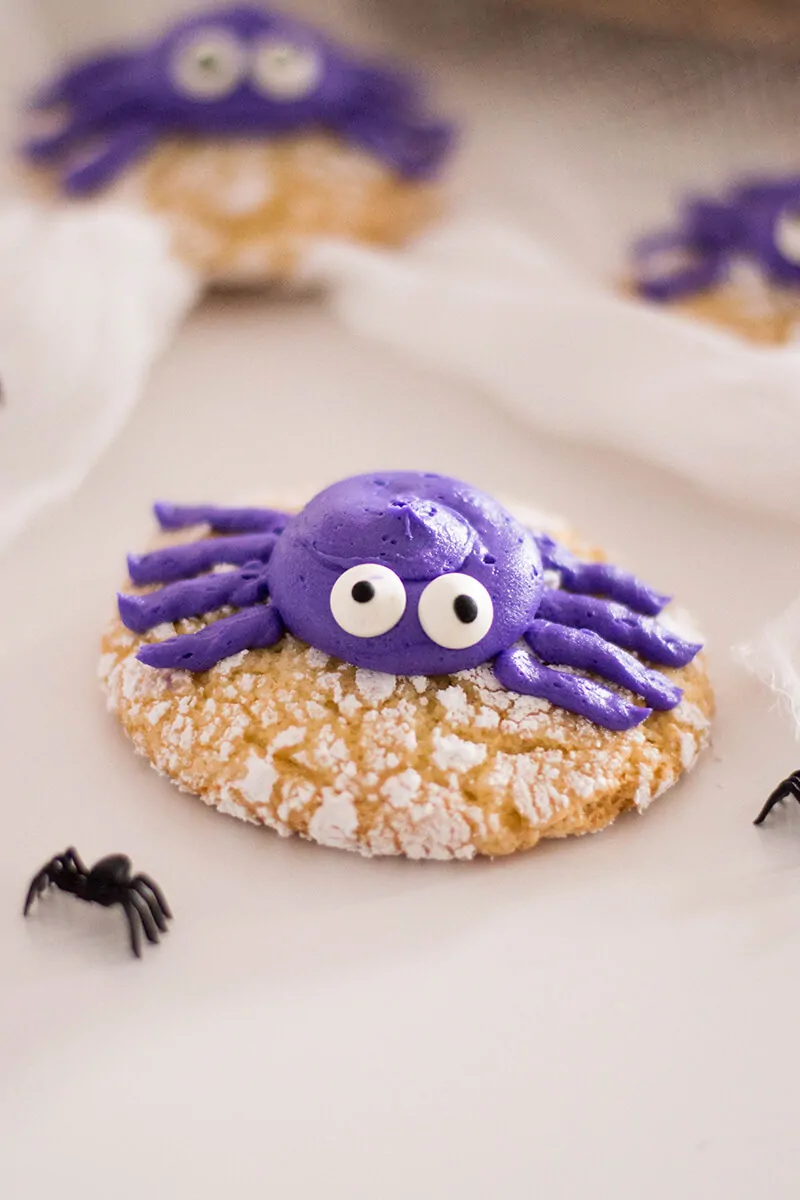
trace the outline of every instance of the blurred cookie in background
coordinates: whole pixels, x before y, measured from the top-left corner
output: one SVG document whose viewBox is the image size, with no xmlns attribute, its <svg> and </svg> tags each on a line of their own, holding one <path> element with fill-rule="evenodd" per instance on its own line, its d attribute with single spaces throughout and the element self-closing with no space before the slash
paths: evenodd
<svg viewBox="0 0 800 1200">
<path fill-rule="evenodd" d="M 724 328 L 758 344 L 779 345 L 796 340 L 800 329 L 800 175 L 775 178 L 754 178 L 735 184 L 718 198 L 692 197 L 686 200 L 673 229 L 643 237 L 633 248 L 633 291 L 645 300 Z"/>
<path fill-rule="evenodd" d="M 182 20 L 148 45 L 103 53 L 77 61 L 39 92 L 32 106 L 48 127 L 37 129 L 23 147 L 23 156 L 49 198 L 98 203 L 98 199 L 131 202 L 166 218 L 177 255 L 213 283 L 257 283 L 290 277 L 314 239 L 334 237 L 396 247 L 420 229 L 439 211 L 438 177 L 453 143 L 454 126 L 427 113 L 417 83 L 401 72 L 361 60 L 308 25 L 258 7 L 223 8 Z"/>
</svg>

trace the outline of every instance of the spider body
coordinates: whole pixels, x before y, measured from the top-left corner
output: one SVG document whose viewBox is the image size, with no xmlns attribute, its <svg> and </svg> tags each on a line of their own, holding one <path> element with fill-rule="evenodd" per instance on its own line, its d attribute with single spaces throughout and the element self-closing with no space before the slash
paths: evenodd
<svg viewBox="0 0 800 1200">
<path fill-rule="evenodd" d="M 643 238 L 633 250 L 641 272 L 635 286 L 642 295 L 653 300 L 673 300 L 699 293 L 724 283 L 734 262 L 744 259 L 756 265 L 767 282 L 784 287 L 800 287 L 800 176 L 780 179 L 753 181 L 735 187 L 721 200 L 692 199 L 685 204 L 682 222 L 677 230 Z M 652 268 L 659 256 L 675 254 L 682 260 L 676 269 L 662 274 Z"/>
<path fill-rule="evenodd" d="M 136 957 L 141 957 L 140 926 L 150 943 L 158 943 L 159 934 L 167 931 L 167 921 L 172 915 L 169 905 L 159 887 L 147 876 L 141 873 L 133 875 L 131 860 L 123 854 L 113 854 L 100 859 L 89 869 L 85 866 L 76 850 L 70 846 L 63 854 L 55 856 L 37 872 L 30 884 L 24 907 L 26 917 L 34 900 L 52 886 L 87 902 L 109 907 L 118 904 L 123 908 L 128 923 L 131 948 Z"/>
<path fill-rule="evenodd" d="M 800 769 L 793 772 L 776 787 L 767 799 L 754 823 L 756 825 L 761 825 L 774 807 L 792 796 L 800 802 Z"/>
<path fill-rule="evenodd" d="M 448 152 L 453 135 L 451 124 L 428 117 L 412 84 L 404 75 L 360 61 L 307 24 L 260 8 L 243 6 L 220 9 L 178 21 L 153 43 L 125 52 L 109 53 L 74 64 L 35 97 L 35 108 L 64 110 L 64 121 L 55 132 L 30 140 L 22 150 L 30 161 L 57 166 L 65 192 L 84 195 L 109 184 L 165 137 L 232 137 L 258 139 L 322 128 L 373 154 L 403 177 L 420 179 L 434 174 Z"/>
<path fill-rule="evenodd" d="M 133 584 L 163 586 L 144 595 L 120 595 L 118 608 L 125 626 L 140 634 L 164 623 L 212 613 L 227 605 L 239 610 L 197 631 L 141 646 L 136 657 L 151 667 L 202 671 L 243 650 L 273 646 L 287 631 L 317 649 L 358 667 L 398 675 L 447 676 L 492 661 L 496 678 L 506 689 L 539 697 L 609 729 L 624 730 L 643 722 L 653 709 L 669 710 L 679 703 L 682 691 L 645 662 L 680 668 L 692 660 L 701 647 L 680 638 L 655 619 L 669 600 L 613 564 L 582 562 L 547 535 L 529 530 L 493 499 L 467 484 L 436 474 L 407 471 L 351 477 L 323 490 L 297 515 L 266 509 L 222 509 L 212 506 L 156 505 L 156 515 L 165 530 L 206 523 L 214 536 L 128 558 Z M 589 676 L 595 675 L 644 699 L 644 707 Z"/>
</svg>

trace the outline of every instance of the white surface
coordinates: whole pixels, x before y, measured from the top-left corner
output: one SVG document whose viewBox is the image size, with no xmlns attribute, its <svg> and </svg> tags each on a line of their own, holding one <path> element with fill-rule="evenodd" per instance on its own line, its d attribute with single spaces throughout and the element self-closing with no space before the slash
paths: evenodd
<svg viewBox="0 0 800 1200">
<path fill-rule="evenodd" d="M 179 335 L 125 433 L 74 500 L 26 537 L 5 572 L 0 619 L 0 728 L 4 824 L 0 852 L 0 1194 L 13 1200 L 93 1198 L 156 1195 L 367 1198 L 616 1197 L 622 1200 L 795 1195 L 800 1179 L 796 1134 L 800 1049 L 795 1027 L 800 989 L 800 812 L 778 813 L 764 831 L 749 824 L 765 792 L 796 764 L 796 747 L 759 685 L 733 665 L 727 651 L 798 589 L 797 530 L 723 510 L 666 477 L 616 458 L 535 439 L 509 415 L 493 414 L 473 393 L 409 370 L 388 353 L 353 343 L 313 306 L 244 300 L 206 305 Z M 549 846 L 508 861 L 443 866 L 362 859 L 291 842 L 222 817 L 171 788 L 136 757 L 106 711 L 94 680 L 98 631 L 111 608 L 125 553 L 145 532 L 152 497 L 223 498 L 248 488 L 327 478 L 380 465 L 435 466 L 566 513 L 657 585 L 673 587 L 707 629 L 721 706 L 715 746 L 681 788 L 601 836 Z M 177 913 L 171 934 L 139 962 L 129 959 L 121 917 L 54 896 L 23 923 L 19 910 L 29 872 L 70 841 L 89 859 L 119 848 L 162 883 Z"/>
<path fill-rule="evenodd" d="M 797 1196 L 800 1175 L 796 1117 L 800 1095 L 800 811 L 780 813 L 760 832 L 749 823 L 768 789 L 798 763 L 788 722 L 727 653 L 798 592 L 798 529 L 721 507 L 677 481 L 613 455 L 551 443 L 462 383 L 438 381 L 376 347 L 353 342 L 320 309 L 245 299 L 207 304 L 180 333 L 124 433 L 73 500 L 35 526 L 0 569 L 0 747 L 3 823 L 0 845 L 0 1195 L 9 1200 L 274 1197 L 279 1200 L 607 1198 L 660 1200 Z M 715 746 L 680 789 L 604 834 L 496 863 L 434 865 L 370 861 L 289 842 L 222 817 L 173 790 L 134 755 L 106 712 L 94 679 L 99 630 L 111 610 L 125 551 L 144 537 L 152 498 L 212 499 L 380 466 L 438 468 L 566 514 L 656 585 L 673 588 L 708 632 L 720 706 Z M 512 38 L 493 81 L 474 80 L 472 50 L 452 66 L 453 99 L 486 118 L 462 159 L 461 185 L 486 203 L 573 238 L 576 256 L 604 258 L 637 213 L 648 223 L 670 213 L 669 193 L 701 162 L 703 183 L 729 171 L 733 146 L 749 145 L 761 165 L 783 162 L 796 144 L 796 127 L 768 124 L 745 63 L 689 57 L 682 75 L 660 58 L 655 72 L 621 46 L 604 73 L 591 53 L 553 59 L 559 31 L 544 31 L 528 64 Z M 162 883 L 178 915 L 164 944 L 131 961 L 120 916 L 54 896 L 24 923 L 18 913 L 30 872 L 72 841 L 88 859 L 119 848 Z M 593 148 L 581 188 L 565 190 L 566 154 L 580 137 Z M 795 67 L 764 73 L 778 99 L 797 98 Z M 598 118 L 588 133 L 570 97 L 583 97 Z M 671 141 L 657 111 L 670 95 L 676 117 Z M 643 191 L 635 198 L 623 184 L 639 172 Z"/>
</svg>

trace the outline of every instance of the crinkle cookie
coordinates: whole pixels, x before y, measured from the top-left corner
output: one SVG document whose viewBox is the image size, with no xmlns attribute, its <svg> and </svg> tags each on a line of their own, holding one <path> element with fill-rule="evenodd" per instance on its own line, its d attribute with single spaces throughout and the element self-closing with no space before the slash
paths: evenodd
<svg viewBox="0 0 800 1200">
<path fill-rule="evenodd" d="M 692 766 L 708 739 L 714 702 L 703 655 L 685 617 L 663 609 L 667 599 L 614 566 L 558 522 L 515 506 L 513 515 L 475 489 L 440 476 L 407 472 L 347 479 L 319 494 L 302 510 L 156 506 L 163 532 L 152 551 L 130 558 L 131 579 L 103 639 L 100 673 L 110 704 L 136 748 L 160 772 L 223 813 L 360 854 L 442 859 L 508 854 L 549 838 L 598 831 L 628 808 L 641 812 Z"/>
<path fill-rule="evenodd" d="M 404 179 L 363 150 L 343 143 L 324 133 L 260 142 L 168 142 L 158 148 L 118 192 L 143 203 L 145 208 L 166 218 L 176 255 L 214 284 L 236 285 L 289 280 L 303 267 L 308 252 L 317 242 L 331 238 L 396 248 L 436 218 L 441 208 L 440 191 L 433 182 Z"/>
<path fill-rule="evenodd" d="M 392 246 L 400 243 L 431 219 L 438 207 L 435 182 L 453 141 L 453 125 L 429 114 L 417 83 L 400 71 L 362 59 L 307 24 L 264 8 L 243 6 L 221 8 L 180 19 L 153 41 L 87 57 L 70 65 L 34 97 L 40 126 L 22 148 L 34 180 L 50 196 L 123 200 L 163 217 L 172 235 L 176 254 L 211 283 L 257 283 L 290 277 L 310 246 L 319 238 L 340 238 Z"/>
</svg>

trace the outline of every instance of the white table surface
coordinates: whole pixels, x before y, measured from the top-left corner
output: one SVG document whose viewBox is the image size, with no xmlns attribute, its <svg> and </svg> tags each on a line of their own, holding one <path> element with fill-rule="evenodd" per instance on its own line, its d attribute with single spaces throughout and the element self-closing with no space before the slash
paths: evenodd
<svg viewBox="0 0 800 1200">
<path fill-rule="evenodd" d="M 352 340 L 319 305 L 247 298 L 210 301 L 190 320 L 159 367 L 128 429 L 68 505 L 47 515 L 0 566 L 0 1195 L 4 1200 L 265 1197 L 281 1200 L 481 1200 L 485 1199 L 743 1200 L 797 1196 L 800 1183 L 800 811 L 788 807 L 760 831 L 750 823 L 768 789 L 799 762 L 789 725 L 760 686 L 736 668 L 728 651 L 800 591 L 798 527 L 724 509 L 677 480 L 607 454 L 546 441 L 466 387 L 435 379 L 383 351 Z M 95 678 L 98 638 L 121 576 L 124 552 L 145 538 L 152 498 L 220 499 L 396 465 L 443 470 L 564 513 L 656 585 L 674 589 L 707 631 L 720 708 L 714 746 L 679 789 L 597 837 L 548 845 L 512 860 L 449 865 L 369 860 L 290 841 L 219 816 L 158 778 L 133 752 L 107 712 Z M 162 883 L 177 913 L 171 934 L 139 962 L 129 957 L 122 917 L 53 895 L 24 923 L 19 912 L 28 878 L 39 864 L 71 842 L 88 860 L 119 849 Z M 563 228 L 563 181 L 528 153 L 495 93 L 485 93 L 468 56 L 452 73 L 453 94 L 487 118 L 468 149 L 462 177 L 472 195 Z M 710 177 L 730 166 L 729 145 L 699 101 L 670 141 L 647 138 L 648 110 L 623 93 L 598 119 L 619 134 L 600 200 L 608 201 L 639 112 L 642 174 L 649 216 L 669 209 L 667 181 L 681 187 L 680 154 L 699 146 Z M 508 75 L 519 115 L 527 104 L 520 80 L 565 120 L 547 145 L 575 149 L 582 116 L 570 107 L 579 70 L 547 73 L 544 54 L 538 72 Z M 759 161 L 778 160 L 797 135 L 768 122 L 763 139 L 729 115 L 725 129 L 745 132 Z M 527 105 L 531 137 L 542 112 Z M 638 210 L 626 191 L 626 219 Z"/>
<path fill-rule="evenodd" d="M 464 1197 L 747 1198 L 798 1194 L 797 1101 L 800 1096 L 800 812 L 781 812 L 760 832 L 749 823 L 768 788 L 798 763 L 787 721 L 729 657 L 729 647 L 790 598 L 800 579 L 797 530 L 719 508 L 680 483 L 612 456 L 545 442 L 471 392 L 415 372 L 382 351 L 355 342 L 315 306 L 245 298 L 210 302 L 191 320 L 159 367 L 132 424 L 74 500 L 31 531 L 4 569 L 0 623 L 0 760 L 3 764 L 0 869 L 0 1194 L 11 1200 L 159 1197 Z M 599 836 L 546 846 L 511 860 L 447 865 L 370 860 L 289 841 L 221 816 L 174 790 L 134 754 L 106 709 L 94 677 L 99 631 L 112 605 L 125 550 L 144 536 L 152 497 L 211 498 L 401 464 L 438 468 L 566 512 L 636 570 L 679 593 L 707 630 L 720 710 L 714 747 L 676 792 Z M 162 883 L 177 912 L 173 931 L 139 962 L 129 957 L 121 916 L 54 895 L 23 923 L 20 903 L 33 868 L 71 842 L 89 859 L 120 849 Z"/>
</svg>

